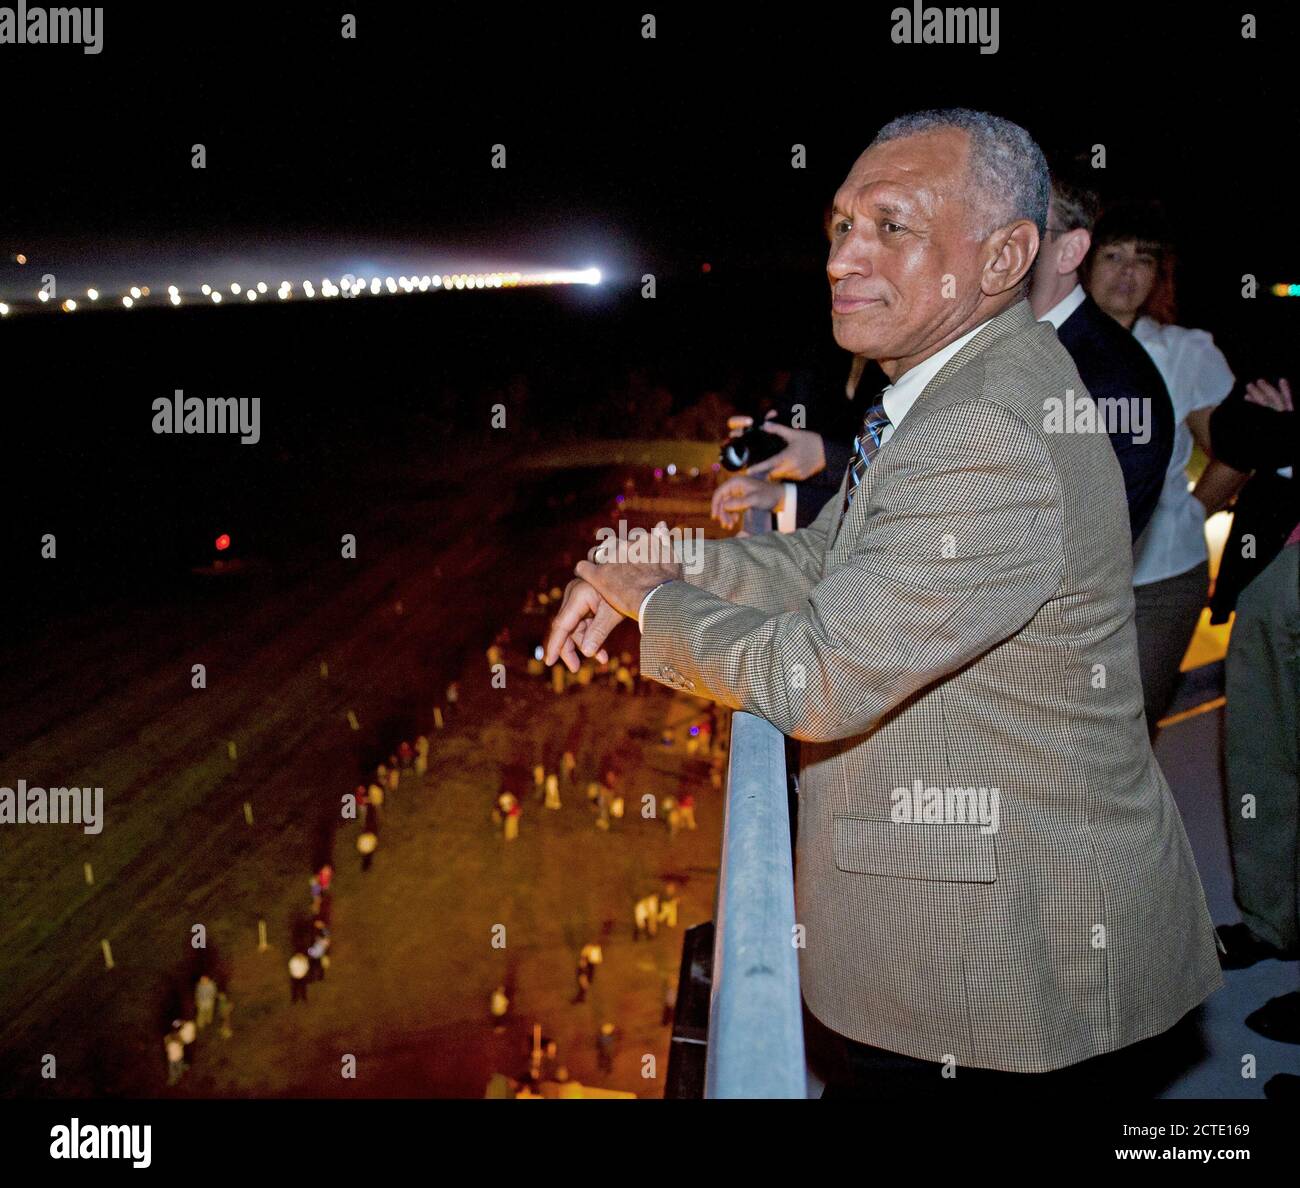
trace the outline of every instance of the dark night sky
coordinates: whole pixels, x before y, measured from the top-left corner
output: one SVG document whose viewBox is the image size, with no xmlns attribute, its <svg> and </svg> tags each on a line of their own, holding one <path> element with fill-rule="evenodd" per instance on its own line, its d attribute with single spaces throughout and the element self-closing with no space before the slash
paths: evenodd
<svg viewBox="0 0 1300 1188">
<path fill-rule="evenodd" d="M 96 57 L 68 48 L 0 47 L 7 83 L 3 247 L 66 264 L 71 256 L 132 251 L 135 243 L 181 258 L 201 241 L 218 247 L 360 238 L 584 255 L 602 249 L 631 267 L 802 265 L 821 252 L 819 209 L 876 126 L 899 111 L 948 102 L 987 107 L 1025 123 L 1046 146 L 1107 145 L 1109 189 L 1155 192 L 1169 201 L 1191 257 L 1271 278 L 1300 270 L 1286 160 L 1296 144 L 1294 20 L 1258 7 L 1260 36 L 1244 42 L 1234 6 L 1079 6 L 1077 23 L 1066 26 L 1059 5 L 1001 5 L 1000 50 L 891 44 L 890 3 L 845 7 L 657 9 L 658 38 L 640 37 L 641 6 L 469 7 L 473 15 L 448 16 L 447 6 L 357 5 L 359 40 L 344 42 L 331 7 L 109 5 L 105 14 L 105 50 Z M 498 140 L 508 146 L 508 170 L 489 169 L 489 147 Z M 208 170 L 190 169 L 189 145 L 207 145 Z M 790 169 L 790 145 L 807 145 L 809 168 Z"/>
<path fill-rule="evenodd" d="M 642 7 L 511 9 L 474 5 L 453 22 L 443 6 L 357 5 L 359 40 L 342 42 L 334 9 L 108 5 L 102 55 L 65 47 L 0 47 L 6 174 L 0 193 L 0 296 L 33 292 L 42 273 L 108 272 L 111 259 L 154 273 L 133 283 L 165 284 L 212 258 L 301 261 L 302 276 L 340 275 L 349 256 L 426 261 L 439 256 L 602 269 L 614 283 L 591 289 L 350 303 L 290 302 L 275 316 L 250 308 L 35 313 L 1 320 L 8 433 L 22 446 L 0 476 L 13 555 L 42 566 L 29 542 L 48 530 L 66 534 L 92 599 L 111 575 L 161 567 L 191 539 L 210 542 L 213 523 L 273 523 L 301 481 L 331 482 L 338 450 L 379 459 L 386 441 L 432 414 L 458 449 L 478 449 L 489 405 L 521 375 L 534 396 L 519 422 L 544 441 L 566 432 L 624 433 L 631 371 L 643 367 L 686 410 L 706 391 L 725 390 L 744 408 L 774 371 L 833 347 L 826 312 L 822 210 L 853 160 L 887 118 L 925 105 L 979 105 L 1023 122 L 1049 150 L 1107 146 L 1106 190 L 1163 196 L 1181 233 L 1180 320 L 1212 331 L 1239 373 L 1293 374 L 1300 300 L 1241 300 L 1241 274 L 1300 281 L 1289 158 L 1296 144 L 1294 25 L 1259 9 L 1260 38 L 1243 42 L 1235 8 L 1084 6 L 1068 28 L 1057 5 L 1001 5 L 999 53 L 981 56 L 976 46 L 893 45 L 889 4 L 844 8 L 659 10 L 656 40 L 640 37 Z M 256 450 L 153 436 L 147 415 L 152 397 L 175 389 L 266 397 L 265 442 Z M 661 279 L 659 301 L 641 301 L 635 282 L 647 270 Z M 29 603 L 44 607 L 46 571 L 32 570 Z M 208 169 L 190 169 L 192 143 L 207 145 Z M 507 145 L 508 169 L 489 168 L 493 143 Z M 789 167 L 793 143 L 807 146 L 807 169 Z"/>
</svg>

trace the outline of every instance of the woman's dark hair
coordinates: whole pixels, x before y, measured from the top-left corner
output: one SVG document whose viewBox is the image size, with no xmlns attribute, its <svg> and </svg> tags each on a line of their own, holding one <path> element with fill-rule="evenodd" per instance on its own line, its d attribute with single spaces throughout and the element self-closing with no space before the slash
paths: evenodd
<svg viewBox="0 0 1300 1188">
<path fill-rule="evenodd" d="M 1172 231 L 1162 205 L 1156 201 L 1126 200 L 1107 206 L 1097 222 L 1092 234 L 1092 245 L 1095 250 L 1117 242 L 1134 242 L 1138 249 L 1150 252 L 1159 261 L 1174 250 Z"/>
</svg>

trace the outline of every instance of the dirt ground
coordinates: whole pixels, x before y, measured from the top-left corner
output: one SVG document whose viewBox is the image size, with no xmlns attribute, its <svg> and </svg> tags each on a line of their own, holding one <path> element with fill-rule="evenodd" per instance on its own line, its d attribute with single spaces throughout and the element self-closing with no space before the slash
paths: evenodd
<svg viewBox="0 0 1300 1188">
<path fill-rule="evenodd" d="M 5 783 L 105 785 L 106 828 L 94 837 L 71 825 L 10 829 L 0 861 L 0 1093 L 12 1096 L 481 1096 L 491 1073 L 522 1074 L 535 1021 L 553 1038 L 572 1079 L 653 1097 L 663 1093 L 669 1031 L 661 1022 L 665 978 L 675 982 L 683 928 L 711 917 L 721 821 L 705 758 L 686 754 L 686 731 L 706 707 L 656 684 L 632 697 L 603 679 L 556 696 L 547 676 L 528 675 L 525 661 L 549 619 L 520 609 L 541 576 L 563 584 L 560 548 L 585 548 L 597 524 L 557 511 L 525 539 L 476 482 L 379 509 L 361 537 L 366 564 L 307 563 L 300 573 L 184 605 L 91 615 L 9 659 L 24 676 L 5 704 Z M 341 817 L 342 798 L 388 751 L 424 730 L 434 736 L 429 773 L 421 784 L 410 776 L 385 804 L 374 866 L 363 875 L 354 843 L 360 826 Z M 162 1038 L 173 1018 L 192 1016 L 192 983 L 205 968 L 234 998 L 233 1038 L 200 1034 L 181 1084 L 167 1089 Z M 331 965 L 303 1004 L 291 1004 L 286 962 L 310 926 L 309 875 L 325 859 L 334 862 Z M 632 903 L 672 878 L 682 888 L 678 927 L 634 943 Z M 682 792 L 695 791 L 699 829 L 670 838 L 665 821 L 640 817 L 640 796 Z M 583 790 L 612 763 L 621 774 L 628 815 L 602 833 Z M 565 748 L 579 760 L 558 812 L 531 799 L 531 764 L 556 771 Z M 520 837 L 506 844 L 489 815 L 502 782 L 521 795 Z M 578 949 L 597 940 L 605 953 L 586 1004 L 572 1004 Z M 506 688 L 492 688 L 485 649 L 500 626 L 511 626 Z M 612 1074 L 598 1071 L 595 1038 L 604 1020 L 619 1028 Z M 511 989 L 512 1011 L 500 1034 L 488 1019 L 489 994 L 502 981 Z M 455 676 L 462 695 L 437 732 L 431 714 Z M 208 688 L 191 689 L 191 664 L 208 665 Z M 618 645 L 636 653 L 635 625 L 626 624 Z M 258 920 L 266 920 L 269 948 L 258 952 Z M 110 941 L 115 968 L 106 971 L 100 941 Z M 41 1077 L 44 1056 L 55 1056 L 55 1078 Z M 206 948 L 190 944 L 197 924 L 206 929 Z M 494 925 L 505 926 L 505 947 L 493 947 Z M 345 1056 L 355 1057 L 355 1078 L 344 1077 Z"/>
</svg>

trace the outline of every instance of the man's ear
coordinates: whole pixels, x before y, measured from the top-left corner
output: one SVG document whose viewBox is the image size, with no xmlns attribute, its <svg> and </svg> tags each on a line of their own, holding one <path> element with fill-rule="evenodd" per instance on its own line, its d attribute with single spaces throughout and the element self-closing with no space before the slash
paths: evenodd
<svg viewBox="0 0 1300 1188">
<path fill-rule="evenodd" d="M 1066 233 L 1061 253 L 1059 271 L 1063 274 L 1079 270 L 1091 247 L 1091 236 L 1086 228 L 1078 228 Z"/>
<path fill-rule="evenodd" d="M 981 279 L 983 292 L 989 296 L 995 296 L 1016 288 L 1029 277 L 1034 261 L 1041 246 L 1035 225 L 1028 220 L 1018 220 L 1011 225 L 993 233 L 991 245 L 997 247 L 997 253 L 985 268 Z"/>
</svg>

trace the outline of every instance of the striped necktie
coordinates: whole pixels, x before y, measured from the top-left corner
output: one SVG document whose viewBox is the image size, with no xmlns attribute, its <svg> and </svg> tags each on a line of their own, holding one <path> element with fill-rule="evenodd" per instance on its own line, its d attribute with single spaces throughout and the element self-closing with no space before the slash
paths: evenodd
<svg viewBox="0 0 1300 1188">
<path fill-rule="evenodd" d="M 867 467 L 879 448 L 885 428 L 891 424 L 882 401 L 878 399 L 866 412 L 863 429 L 855 441 L 854 450 L 849 466 L 844 501 L 840 518 L 841 522 L 846 514 Z"/>
</svg>

